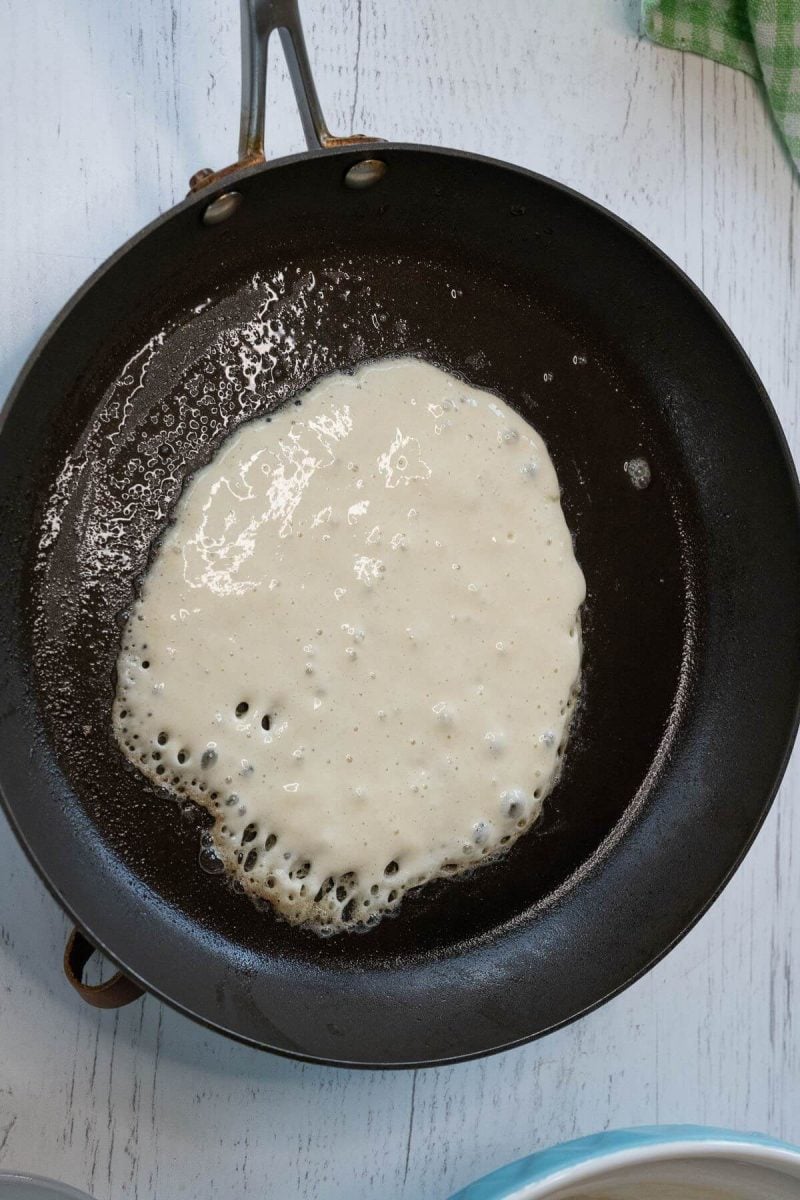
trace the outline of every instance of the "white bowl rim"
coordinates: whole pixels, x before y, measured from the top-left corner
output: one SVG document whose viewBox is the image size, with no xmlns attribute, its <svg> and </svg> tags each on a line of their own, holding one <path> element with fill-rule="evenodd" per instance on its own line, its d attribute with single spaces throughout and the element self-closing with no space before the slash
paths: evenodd
<svg viewBox="0 0 800 1200">
<path fill-rule="evenodd" d="M 86 1192 L 55 1179 L 21 1171 L 5 1171 L 0 1171 L 0 1190 L 4 1184 L 16 1183 L 24 1185 L 43 1186 L 51 1189 L 66 1200 L 92 1200 L 91 1196 Z"/>
<path fill-rule="evenodd" d="M 547 1200 L 563 1186 L 597 1182 L 601 1173 L 625 1167 L 673 1161 L 677 1159 L 707 1158 L 759 1166 L 781 1173 L 800 1182 L 800 1148 L 760 1134 L 698 1126 L 665 1126 L 636 1127 L 604 1131 L 538 1151 L 499 1168 L 459 1191 L 451 1200 Z M 554 1162 L 548 1170 L 542 1160 L 563 1151 L 566 1161 L 562 1164 Z M 512 1171 L 517 1178 L 506 1178 Z"/>
<path fill-rule="evenodd" d="M 555 1191 L 566 1184 L 577 1184 L 594 1181 L 600 1173 L 624 1167 L 667 1162 L 677 1159 L 714 1159 L 770 1167 L 800 1181 L 800 1154 L 784 1148 L 755 1144 L 744 1139 L 740 1142 L 715 1140 L 705 1142 L 693 1141 L 677 1141 L 618 1150 L 557 1171 L 549 1177 L 505 1195 L 498 1195 L 497 1200 L 545 1200 Z"/>
</svg>

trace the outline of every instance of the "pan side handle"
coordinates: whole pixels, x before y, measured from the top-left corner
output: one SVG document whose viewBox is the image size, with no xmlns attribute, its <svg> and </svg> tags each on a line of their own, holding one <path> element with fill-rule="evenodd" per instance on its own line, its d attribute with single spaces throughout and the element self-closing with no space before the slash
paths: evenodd
<svg viewBox="0 0 800 1200">
<path fill-rule="evenodd" d="M 119 1008 L 140 998 L 144 993 L 143 989 L 119 971 L 103 983 L 96 985 L 88 985 L 83 980 L 83 974 L 88 961 L 97 951 L 90 941 L 75 928 L 67 941 L 64 957 L 64 971 L 67 978 L 83 1000 L 94 1007 L 108 1009 Z"/>
<path fill-rule="evenodd" d="M 217 171 L 205 168 L 195 174 L 190 181 L 191 192 L 198 192 L 245 168 L 265 162 L 265 123 L 269 41 L 273 32 L 278 31 L 283 46 L 308 148 L 314 150 L 378 142 L 378 138 L 360 134 L 338 137 L 330 133 L 322 111 L 312 72 L 299 13 L 298 0 L 240 0 L 242 40 L 242 88 L 239 157 L 236 163 Z"/>
</svg>

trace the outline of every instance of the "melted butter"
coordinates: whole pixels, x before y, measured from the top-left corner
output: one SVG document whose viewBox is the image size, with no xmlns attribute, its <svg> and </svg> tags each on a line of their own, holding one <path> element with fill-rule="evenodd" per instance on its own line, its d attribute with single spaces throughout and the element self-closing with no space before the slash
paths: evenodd
<svg viewBox="0 0 800 1200">
<path fill-rule="evenodd" d="M 556 473 L 541 437 L 504 403 L 415 358 L 379 361 L 320 381 L 296 403 L 241 427 L 188 483 L 130 614 L 119 662 L 113 727 L 124 752 L 150 779 L 199 802 L 214 813 L 213 850 L 250 893 L 268 899 L 285 917 L 327 931 L 375 920 L 399 902 L 404 890 L 499 854 L 535 821 L 558 773 L 580 669 L 579 608 L 586 590 L 562 510 Z"/>
</svg>

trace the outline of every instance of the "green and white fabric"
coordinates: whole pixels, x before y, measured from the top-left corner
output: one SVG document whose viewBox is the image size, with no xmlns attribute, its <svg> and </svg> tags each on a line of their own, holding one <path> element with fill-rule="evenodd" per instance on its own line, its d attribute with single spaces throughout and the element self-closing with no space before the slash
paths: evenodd
<svg viewBox="0 0 800 1200">
<path fill-rule="evenodd" d="M 763 82 L 774 117 L 796 166 L 800 169 L 800 0 L 642 0 L 644 31 L 650 38 L 670 48 L 697 53 L 746 72 Z"/>
</svg>

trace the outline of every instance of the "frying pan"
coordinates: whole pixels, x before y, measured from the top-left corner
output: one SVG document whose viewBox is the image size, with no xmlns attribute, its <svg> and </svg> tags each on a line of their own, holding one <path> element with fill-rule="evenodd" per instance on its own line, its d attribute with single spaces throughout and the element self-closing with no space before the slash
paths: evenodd
<svg viewBox="0 0 800 1200">
<path fill-rule="evenodd" d="M 605 210 L 548 179 L 487 158 L 427 147 L 331 137 L 321 116 L 294 0 L 249 0 L 244 7 L 244 96 L 240 161 L 223 172 L 200 172 L 189 198 L 131 240 L 88 281 L 42 338 L 15 387 L 0 438 L 0 632 L 3 663 L 0 780 L 8 817 L 37 870 L 78 927 L 66 954 L 73 979 L 96 1004 L 119 1004 L 146 988 L 204 1024 L 263 1048 L 332 1064 L 402 1066 L 457 1060 L 512 1046 L 560 1026 L 621 990 L 667 951 L 717 895 L 751 843 L 778 785 L 796 728 L 800 663 L 800 528 L 796 477 L 775 414 L 745 355 L 717 314 L 681 272 L 648 242 Z M 561 480 L 564 508 L 587 581 L 583 690 L 563 774 L 538 825 L 505 856 L 467 879 L 436 882 L 405 899 L 399 915 L 367 933 L 324 940 L 282 922 L 197 865 L 205 813 L 169 801 L 124 760 L 111 739 L 110 714 L 121 621 L 184 481 L 240 422 L 283 403 L 322 373 L 388 354 L 417 354 L 505 397 L 545 438 Z M 262 157 L 267 41 L 277 27 L 287 52 L 311 152 L 270 164 Z M 121 970 L 99 991 L 84 987 L 81 970 L 96 946 Z"/>
</svg>

